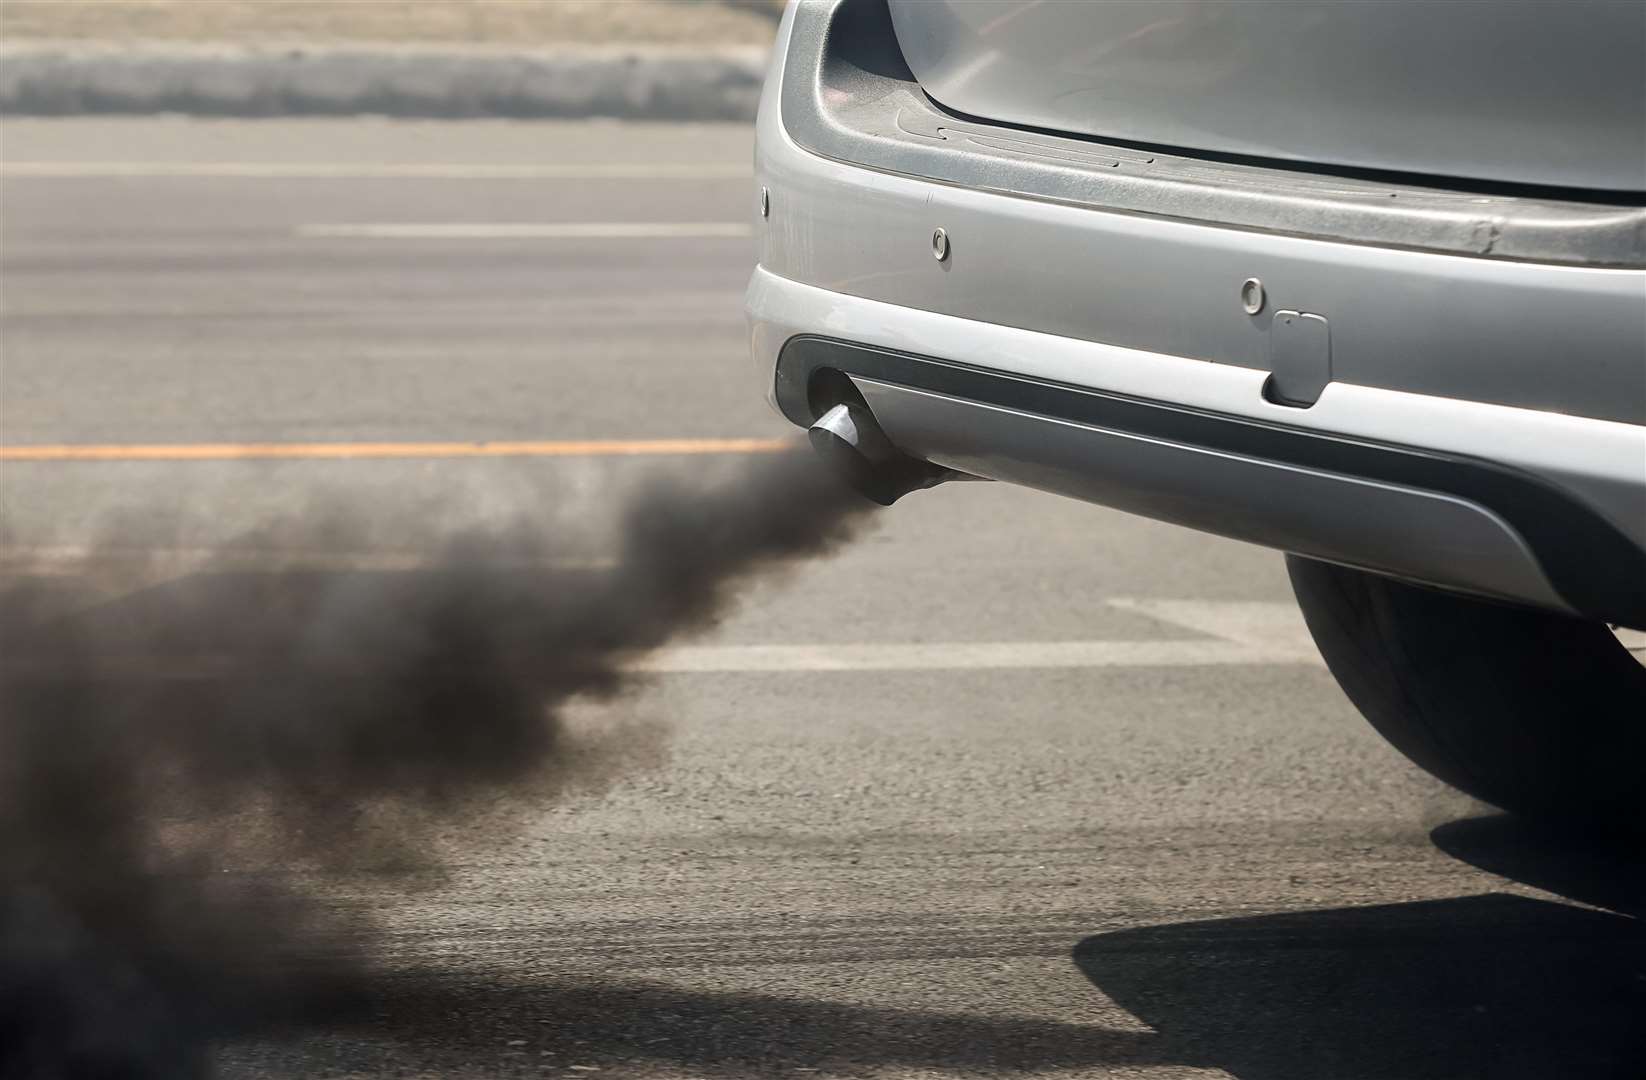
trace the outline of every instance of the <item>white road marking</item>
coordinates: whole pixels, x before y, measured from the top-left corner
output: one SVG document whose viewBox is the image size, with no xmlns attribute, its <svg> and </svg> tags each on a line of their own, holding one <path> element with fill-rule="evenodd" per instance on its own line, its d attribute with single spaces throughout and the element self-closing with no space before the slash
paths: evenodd
<svg viewBox="0 0 1646 1080">
<path fill-rule="evenodd" d="M 1299 609 L 1295 603 L 1207 601 L 1112 598 L 1105 601 L 1110 606 L 1222 639 L 1276 652 L 1289 652 L 1318 659 L 1318 653 Z"/>
<path fill-rule="evenodd" d="M 1194 601 L 1116 598 L 1106 601 L 1110 606 L 1209 635 L 1200 639 L 1123 641 L 989 642 L 703 646 L 675 646 L 631 662 L 629 670 L 652 673 L 979 670 L 1145 666 L 1165 667 L 1276 664 L 1324 666 L 1295 603 Z"/>
<path fill-rule="evenodd" d="M 1295 604 L 1285 603 L 1224 602 L 1117 598 L 1106 601 L 1110 606 L 1208 635 L 1195 639 L 712 645 L 680 645 L 635 658 L 623 666 L 629 671 L 652 674 L 984 670 L 1267 665 L 1323 666 Z M 376 570 L 436 569 L 426 553 L 356 553 L 300 551 L 213 552 L 208 549 L 106 550 L 64 547 L 0 549 L 0 574 L 82 574 L 94 568 L 132 561 L 147 571 L 141 584 L 150 585 L 199 569 L 279 572 L 281 568 Z M 499 565 L 499 570 L 614 570 L 618 565 L 610 559 L 548 559 Z"/>
<path fill-rule="evenodd" d="M 707 646 L 670 647 L 626 665 L 628 670 L 645 673 L 907 671 L 1041 669 L 1116 667 L 1167 667 L 1274 664 L 1320 664 L 1319 658 L 1286 648 L 1271 649 L 1219 639 L 1123 641 L 989 642 Z"/>
<path fill-rule="evenodd" d="M 0 548 L 0 574 L 22 576 L 69 576 L 100 571 L 141 569 L 178 576 L 201 571 L 278 572 L 285 570 L 324 571 L 438 571 L 444 564 L 429 552 L 405 551 L 350 552 L 311 549 L 178 547 L 169 548 L 57 546 Z M 618 560 L 608 557 L 571 558 L 543 557 L 487 561 L 483 569 L 499 571 L 566 570 L 604 571 L 616 568 Z M 451 564 L 472 567 L 473 563 Z"/>
<path fill-rule="evenodd" d="M 310 238 L 406 239 L 462 240 L 469 239 L 662 239 L 748 237 L 752 230 L 748 224 L 731 222 L 559 222 L 555 223 L 380 223 L 303 225 L 298 228 L 298 235 Z"/>
<path fill-rule="evenodd" d="M 1646 666 L 1646 631 L 1635 630 L 1621 627 L 1613 627 L 1613 634 L 1619 641 L 1637 660 Z"/>
<path fill-rule="evenodd" d="M 1021 670 L 1278 665 L 1323 666 L 1319 658 L 1284 650 L 1267 650 L 1228 641 L 1206 640 L 1138 641 L 983 642 L 708 646 L 676 646 L 628 661 L 620 668 L 635 674 L 658 675 L 732 673 L 742 674 Z M 103 658 L 102 668 L 111 672 L 130 671 L 161 678 L 196 678 L 231 673 L 239 667 L 235 657 L 205 654 L 170 658 L 162 669 L 150 659 Z M 27 656 L 7 658 L 4 666 L 11 671 L 49 670 L 49 662 L 43 664 Z M 82 612 L 95 610 L 92 604 L 74 609 Z"/>
<path fill-rule="evenodd" d="M 589 163 L 497 164 L 449 163 L 211 162 L 17 161 L 0 163 L 0 177 L 63 179 L 84 178 L 221 178 L 244 179 L 439 179 L 462 180 L 514 179 L 543 180 L 612 180 L 749 179 L 753 174 L 751 165 L 719 165 L 628 163 Z"/>
</svg>

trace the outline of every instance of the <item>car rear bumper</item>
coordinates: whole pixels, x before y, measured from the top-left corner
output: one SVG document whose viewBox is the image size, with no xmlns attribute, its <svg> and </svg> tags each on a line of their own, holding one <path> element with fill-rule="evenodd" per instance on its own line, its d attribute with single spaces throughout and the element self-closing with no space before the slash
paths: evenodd
<svg viewBox="0 0 1646 1080">
<path fill-rule="evenodd" d="M 1074 199 L 998 189 L 910 173 L 902 150 L 876 158 L 873 139 L 848 162 L 802 145 L 784 118 L 799 88 L 822 95 L 829 125 L 874 106 L 827 82 L 805 20 L 833 17 L 832 2 L 792 10 L 785 19 L 759 117 L 756 170 L 770 209 L 758 222 L 760 264 L 747 294 L 754 355 L 781 411 L 799 425 L 816 417 L 808 380 L 821 367 L 850 374 L 887 432 L 904 451 L 963 471 L 1052 490 L 1231 536 L 1448 587 L 1633 624 L 1646 619 L 1646 272 L 1637 267 L 1494 257 L 1494 252 L 1444 251 L 1420 213 L 1409 246 L 1380 245 L 1252 225 L 1274 206 L 1226 222 L 1167 212 Z M 1277 311 L 1318 319 L 1324 331 L 1305 350 L 1326 378 L 1308 408 L 1276 403 L 1265 389 L 1280 354 Z M 1024 166 L 1061 174 L 1108 168 L 1040 144 Z M 1253 315 L 1241 304 L 1246 279 L 1263 282 L 1264 305 Z M 938 227 L 948 234 L 947 258 L 934 258 L 931 239 Z M 1570 220 L 1580 232 L 1594 221 L 1568 206 Z"/>
</svg>

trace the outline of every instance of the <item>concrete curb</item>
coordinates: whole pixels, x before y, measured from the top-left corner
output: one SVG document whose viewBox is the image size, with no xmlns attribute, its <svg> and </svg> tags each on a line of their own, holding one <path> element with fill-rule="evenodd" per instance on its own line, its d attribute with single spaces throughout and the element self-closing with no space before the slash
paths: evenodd
<svg viewBox="0 0 1646 1080">
<path fill-rule="evenodd" d="M 657 120 L 747 120 L 754 116 L 768 51 L 757 46 L 690 50 L 635 45 L 520 49 L 486 46 L 387 46 L 375 45 L 255 46 L 228 44 L 147 43 L 131 45 L 39 41 L 0 45 L 0 114 L 53 115 L 172 112 L 224 116 L 332 115 L 369 113 L 409 117 L 605 117 Z"/>
</svg>

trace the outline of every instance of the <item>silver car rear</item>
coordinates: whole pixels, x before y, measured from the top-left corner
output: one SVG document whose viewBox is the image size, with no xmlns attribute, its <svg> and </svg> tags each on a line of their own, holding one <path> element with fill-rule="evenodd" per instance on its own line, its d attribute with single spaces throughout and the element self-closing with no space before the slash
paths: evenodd
<svg viewBox="0 0 1646 1080">
<path fill-rule="evenodd" d="M 1004 3 L 916 0 L 799 0 L 783 23 L 757 126 L 758 263 L 747 294 L 752 351 L 774 402 L 862 492 L 884 503 L 961 474 L 1020 484 L 1283 550 L 1310 630 L 1343 690 L 1397 749 L 1452 785 L 1509 810 L 1607 828 L 1646 826 L 1639 771 L 1646 752 L 1646 672 L 1604 624 L 1646 627 L 1646 193 L 1642 189 L 1644 5 L 1569 3 Z"/>
<path fill-rule="evenodd" d="M 1076 136 L 959 114 L 937 102 L 909 64 L 887 0 L 800 0 L 784 20 L 757 127 L 758 265 L 748 293 L 752 349 L 773 401 L 792 422 L 807 428 L 839 407 L 897 473 L 875 491 L 883 501 L 938 475 L 915 464 L 1027 485 L 1365 570 L 1569 614 L 1646 626 L 1646 197 L 1429 176 L 1433 159 L 1374 173 Z M 1104 8 L 1108 5 L 1022 5 L 1015 23 L 1032 25 L 1044 7 Z M 838 452 L 842 433 L 823 432 L 818 441 Z"/>
</svg>

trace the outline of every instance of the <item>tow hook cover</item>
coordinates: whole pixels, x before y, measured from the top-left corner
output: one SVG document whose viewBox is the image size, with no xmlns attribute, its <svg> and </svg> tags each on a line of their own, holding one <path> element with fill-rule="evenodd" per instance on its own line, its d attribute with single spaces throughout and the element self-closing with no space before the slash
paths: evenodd
<svg viewBox="0 0 1646 1080">
<path fill-rule="evenodd" d="M 1332 377 L 1329 326 L 1327 320 L 1320 315 L 1290 310 L 1277 310 L 1271 322 L 1271 375 L 1265 384 L 1264 393 L 1270 401 L 1287 406 L 1307 408 L 1315 403 Z"/>
</svg>

